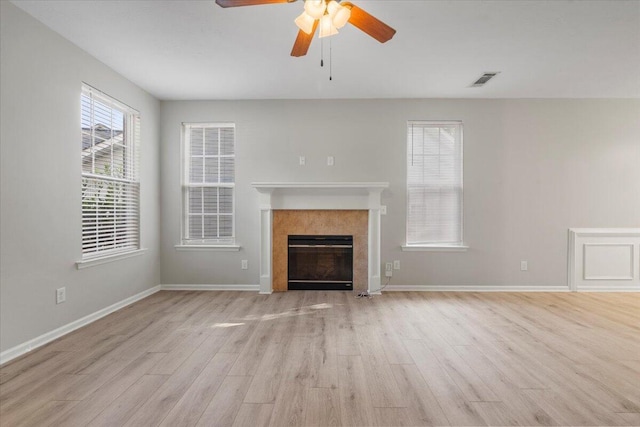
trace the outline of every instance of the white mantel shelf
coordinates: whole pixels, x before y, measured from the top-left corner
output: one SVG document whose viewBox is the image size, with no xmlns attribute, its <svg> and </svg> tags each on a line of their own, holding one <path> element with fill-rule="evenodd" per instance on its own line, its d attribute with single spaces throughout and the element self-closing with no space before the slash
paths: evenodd
<svg viewBox="0 0 640 427">
<path fill-rule="evenodd" d="M 381 193 L 390 186 L 388 182 L 255 182 L 251 184 L 259 194 L 261 242 L 260 247 L 260 293 L 272 293 L 272 287 L 272 245 L 272 210 L 286 209 L 297 210 L 369 210 L 368 240 L 368 290 L 372 293 L 379 293 L 380 285 L 380 219 Z"/>
<path fill-rule="evenodd" d="M 286 195 L 289 197 L 302 197 L 306 196 L 325 197 L 339 197 L 333 202 L 344 202 L 344 200 L 339 200 L 340 197 L 361 196 L 372 197 L 371 202 L 375 203 L 380 197 L 381 192 L 390 186 L 388 182 L 280 182 L 256 182 L 251 184 L 259 193 L 273 196 L 272 202 L 278 203 L 278 196 Z M 351 206 L 352 209 L 362 208 L 366 209 L 372 206 L 367 201 L 367 206 Z M 312 203 L 319 200 L 313 200 Z M 263 203 L 266 199 L 261 200 Z"/>
<path fill-rule="evenodd" d="M 344 189 L 355 189 L 378 190 L 382 190 L 389 187 L 389 182 L 255 182 L 250 185 L 259 190 L 292 189 L 335 189 L 339 188 Z"/>
<path fill-rule="evenodd" d="M 298 209 L 361 209 L 365 210 L 380 209 L 380 203 L 381 193 L 389 186 L 389 182 L 256 182 L 251 184 L 260 194 L 260 210 L 285 209 L 300 210 Z"/>
</svg>

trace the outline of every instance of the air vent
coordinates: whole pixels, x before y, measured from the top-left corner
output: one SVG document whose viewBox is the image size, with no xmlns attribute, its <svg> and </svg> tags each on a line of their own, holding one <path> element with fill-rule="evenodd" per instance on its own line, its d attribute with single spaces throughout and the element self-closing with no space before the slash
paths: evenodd
<svg viewBox="0 0 640 427">
<path fill-rule="evenodd" d="M 471 87 L 481 87 L 483 86 L 490 80 L 500 73 L 501 72 L 486 72 L 471 85 Z"/>
</svg>

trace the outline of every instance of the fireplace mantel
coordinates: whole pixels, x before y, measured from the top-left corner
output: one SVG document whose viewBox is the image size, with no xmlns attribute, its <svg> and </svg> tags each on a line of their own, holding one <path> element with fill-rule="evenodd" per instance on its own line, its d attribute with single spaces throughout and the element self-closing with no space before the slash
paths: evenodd
<svg viewBox="0 0 640 427">
<path fill-rule="evenodd" d="M 260 196 L 259 204 L 260 210 L 260 293 L 268 294 L 272 292 L 272 230 L 273 210 L 287 209 L 294 210 L 369 210 L 368 255 L 368 290 L 375 293 L 380 287 L 380 219 L 381 193 L 389 186 L 389 182 L 256 182 L 251 185 L 257 190 Z"/>
<path fill-rule="evenodd" d="M 389 182 L 255 182 L 251 185 L 259 190 L 270 191 L 277 189 L 350 189 L 381 190 L 389 187 Z"/>
<path fill-rule="evenodd" d="M 258 182 L 251 185 L 261 194 L 260 202 L 261 208 L 266 205 L 272 209 L 380 209 L 380 196 L 383 190 L 390 185 L 385 182 L 300 182 L 296 183 L 286 182 Z"/>
</svg>

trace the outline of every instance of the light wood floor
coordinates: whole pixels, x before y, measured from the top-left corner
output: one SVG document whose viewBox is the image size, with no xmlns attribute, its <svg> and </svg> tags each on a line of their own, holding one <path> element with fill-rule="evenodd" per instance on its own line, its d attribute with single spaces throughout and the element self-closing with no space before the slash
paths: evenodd
<svg viewBox="0 0 640 427">
<path fill-rule="evenodd" d="M 164 292 L 151 296 L 0 368 L 0 425 L 7 426 L 161 425 L 166 426 L 207 425 L 225 426 L 452 425 L 640 425 L 640 294 L 432 293 L 388 293 L 372 299 L 357 299 L 347 292 L 288 292 L 269 296 L 237 292 Z"/>
</svg>

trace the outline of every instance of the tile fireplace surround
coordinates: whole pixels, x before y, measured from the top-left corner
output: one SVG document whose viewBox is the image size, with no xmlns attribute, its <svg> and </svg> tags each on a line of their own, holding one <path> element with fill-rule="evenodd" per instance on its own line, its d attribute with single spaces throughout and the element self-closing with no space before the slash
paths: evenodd
<svg viewBox="0 0 640 427">
<path fill-rule="evenodd" d="M 354 249 L 354 282 L 354 291 L 374 291 L 380 288 L 380 202 L 381 192 L 390 185 L 385 182 L 328 182 L 308 183 L 258 182 L 251 185 L 259 192 L 260 224 L 260 293 L 268 294 L 278 290 L 286 290 L 286 282 L 283 289 L 282 274 L 286 274 L 286 255 L 284 261 L 284 268 L 281 259 L 281 235 L 296 234 L 302 229 L 309 230 L 309 234 L 322 230 L 341 230 L 337 234 L 350 234 L 357 240 L 366 238 L 366 270 L 362 263 L 358 266 L 358 253 Z M 353 223 L 353 230 L 349 231 L 342 225 L 338 226 L 341 217 Z M 367 227 L 365 234 L 362 221 L 366 215 Z M 360 252 L 360 260 L 365 255 L 364 247 Z M 291 220 L 292 230 L 285 229 Z M 273 229 L 277 224 L 276 237 Z M 359 271 L 363 277 L 357 279 Z M 368 214 L 358 213 L 367 210 Z M 277 246 L 274 255 L 274 242 Z M 276 219 L 274 223 L 274 210 Z"/>
</svg>

